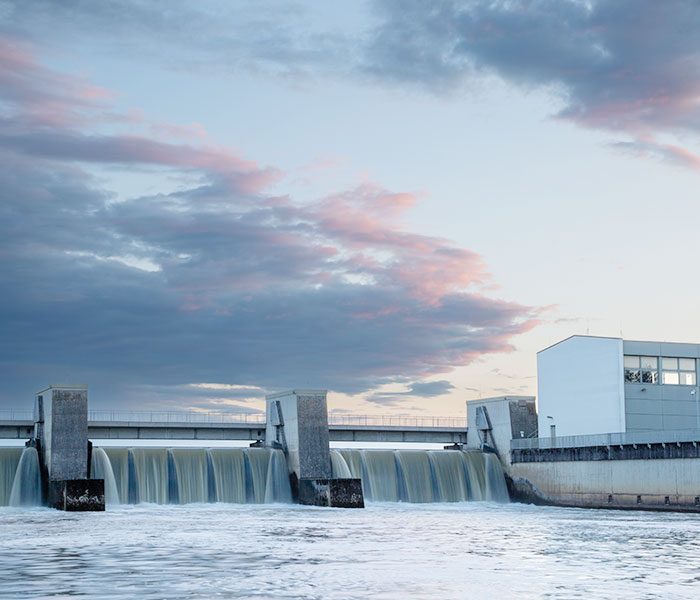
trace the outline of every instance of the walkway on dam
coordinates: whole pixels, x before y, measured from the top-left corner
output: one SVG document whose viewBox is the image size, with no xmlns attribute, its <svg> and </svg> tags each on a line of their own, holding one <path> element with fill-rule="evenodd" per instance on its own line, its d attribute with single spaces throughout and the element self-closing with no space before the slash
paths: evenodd
<svg viewBox="0 0 700 600">
<path fill-rule="evenodd" d="M 90 439 L 157 440 L 213 440 L 264 441 L 266 424 L 264 413 L 207 412 L 189 411 L 150 412 L 89 410 L 88 435 Z M 330 442 L 388 442 L 453 444 L 466 442 L 466 418 L 423 416 L 367 415 L 338 414 L 330 412 L 329 417 Z M 34 424 L 32 412 L 26 410 L 0 409 L 0 439 L 27 439 L 32 435 Z"/>
</svg>

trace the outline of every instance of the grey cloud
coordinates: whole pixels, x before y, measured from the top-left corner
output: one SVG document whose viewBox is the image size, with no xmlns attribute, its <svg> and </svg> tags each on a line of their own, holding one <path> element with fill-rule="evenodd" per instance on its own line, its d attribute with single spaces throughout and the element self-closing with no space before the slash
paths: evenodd
<svg viewBox="0 0 700 600">
<path fill-rule="evenodd" d="M 272 2 L 226 4 L 171 2 L 51 2 L 47 0 L 25 0 L 13 3 L 14 8 L 0 25 L 14 34 L 28 36 L 39 42 L 47 38 L 73 40 L 77 32 L 98 47 L 124 52 L 124 38 L 132 50 L 141 54 L 148 48 L 163 60 L 169 55 L 171 68 L 187 68 L 187 62 L 196 61 L 198 71 L 208 68 L 222 70 L 248 69 L 260 73 L 331 77 L 369 77 L 375 82 L 425 87 L 432 92 L 469 90 L 485 77 L 497 76 L 528 89 L 545 89 L 559 97 L 562 107 L 557 115 L 586 127 L 625 133 L 636 139 L 665 132 L 696 131 L 700 128 L 700 90 L 700 7 L 695 0 L 444 0 L 436 3 L 419 0 L 375 0 L 369 13 L 357 6 L 355 22 L 337 17 L 335 22 L 312 6 Z"/>
<path fill-rule="evenodd" d="M 451 2 L 433 4 L 416 1 L 383 0 L 375 4 L 383 22 L 375 31 L 366 55 L 365 70 L 380 77 L 418 85 L 450 87 L 469 85 L 483 74 L 492 74 L 529 89 L 544 88 L 558 96 L 564 106 L 558 115 L 584 126 L 625 133 L 635 136 L 670 131 L 697 131 L 700 127 L 700 79 L 697 75 L 700 70 L 700 6 L 692 0 L 673 0 L 663 3 L 652 0 L 619 0 L 614 2 L 574 0 L 534 0 Z"/>
<path fill-rule="evenodd" d="M 0 301 L 0 369 L 3 376 L 0 404 L 24 406 L 38 386 L 55 381 L 89 382 L 94 406 L 197 406 L 246 405 L 239 395 L 219 392 L 194 394 L 186 386 L 194 382 L 229 382 L 262 390 L 298 385 L 318 386 L 351 393 L 365 392 L 385 383 L 414 380 L 446 372 L 484 353 L 509 351 L 511 338 L 535 326 L 537 310 L 482 295 L 483 267 L 477 255 L 443 240 L 403 231 L 392 219 L 410 203 L 405 195 L 392 193 L 372 184 L 300 206 L 288 198 L 267 196 L 264 189 L 274 175 L 225 151 L 113 135 L 96 138 L 89 129 L 93 114 L 103 106 L 65 104 L 62 109 L 73 118 L 48 123 L 35 117 L 53 104 L 40 93 L 49 78 L 58 91 L 65 79 L 37 66 L 27 54 L 20 55 L 33 81 L 10 80 L 37 100 L 28 108 L 7 88 L 0 88 L 6 116 L 0 123 L 0 281 L 4 283 Z M 85 164 L 152 166 L 197 173 L 200 183 L 175 192 L 114 201 L 114 195 L 85 171 Z M 411 394 L 429 397 L 449 390 L 448 382 L 412 383 Z M 244 173 L 245 180 L 227 176 L 231 171 Z M 171 390 L 171 400 L 154 389 Z M 387 261 L 370 257 L 389 255 Z"/>
<path fill-rule="evenodd" d="M 449 381 L 444 380 L 439 381 L 421 382 L 415 382 L 407 384 L 408 390 L 403 392 L 387 392 L 371 394 L 366 400 L 376 404 L 387 406 L 396 406 L 404 404 L 409 400 L 413 401 L 417 398 L 431 398 L 443 395 L 456 388 Z"/>
</svg>

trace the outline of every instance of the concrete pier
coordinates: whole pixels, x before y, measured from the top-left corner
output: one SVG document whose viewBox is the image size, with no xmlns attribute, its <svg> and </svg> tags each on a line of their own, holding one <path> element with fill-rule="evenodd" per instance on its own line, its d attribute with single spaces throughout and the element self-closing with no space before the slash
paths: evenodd
<svg viewBox="0 0 700 600">
<path fill-rule="evenodd" d="M 39 454 L 43 485 L 48 505 L 61 510 L 80 511 L 97 511 L 105 509 L 104 488 L 104 480 L 90 479 L 90 447 L 88 439 L 88 401 L 87 386 L 59 386 L 53 385 L 37 393 L 35 401 L 35 420 L 34 435 L 29 444 L 36 446 Z"/>
<path fill-rule="evenodd" d="M 360 479 L 341 479 L 332 477 L 326 390 L 310 389 L 302 389 L 283 392 L 266 396 L 266 445 L 282 449 L 286 457 L 294 496 L 301 504 L 342 507 L 364 507 L 361 483 Z"/>
</svg>

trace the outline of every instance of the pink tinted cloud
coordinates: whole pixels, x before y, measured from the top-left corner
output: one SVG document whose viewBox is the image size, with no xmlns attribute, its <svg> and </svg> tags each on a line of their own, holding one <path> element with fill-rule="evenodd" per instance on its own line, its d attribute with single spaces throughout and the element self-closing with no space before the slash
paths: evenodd
<svg viewBox="0 0 700 600">
<path fill-rule="evenodd" d="M 84 118 L 83 111 L 87 109 L 94 110 L 100 109 L 114 95 L 104 88 L 92 84 L 80 78 L 58 73 L 41 65 L 28 45 L 8 38 L 0 39 L 0 96 L 14 106 L 17 117 L 23 117 L 35 125 L 44 126 L 67 126 L 81 123 Z"/>
<path fill-rule="evenodd" d="M 0 144 L 20 157 L 38 157 L 69 167 L 86 163 L 168 168 L 202 174 L 203 185 L 171 194 L 143 197 L 110 205 L 97 213 L 100 227 L 129 249 L 146 248 L 142 257 L 156 263 L 180 314 L 192 316 L 253 314 L 261 297 L 279 290 L 279 302 L 264 313 L 265 330 L 298 318 L 296 306 L 284 304 L 287 296 L 302 293 L 309 304 L 327 296 L 342 314 L 336 324 L 348 321 L 365 328 L 385 328 L 392 340 L 398 329 L 414 328 L 425 341 L 423 349 L 376 370 L 391 375 L 401 372 L 435 374 L 472 359 L 478 352 L 507 350 L 509 339 L 533 326 L 535 315 L 532 309 L 478 295 L 489 278 L 481 256 L 441 238 L 415 233 L 406 229 L 402 219 L 417 201 L 415 194 L 390 191 L 371 181 L 304 206 L 285 196 L 266 196 L 266 188 L 281 178 L 281 172 L 245 159 L 228 148 L 212 144 L 182 143 L 127 133 L 104 134 L 91 129 L 95 123 L 94 114 L 105 115 L 110 106 L 80 99 L 73 105 L 61 85 L 70 86 L 72 79 L 56 76 L 39 66 L 31 55 L 21 54 L 19 60 L 35 78 L 32 89 L 53 88 L 54 96 L 62 99 L 66 114 L 84 117 L 46 123 L 6 92 L 0 92 L 15 107 L 15 122 L 0 126 Z M 149 127 L 148 118 L 135 112 L 137 125 Z M 112 127 L 130 126 L 130 120 L 113 120 Z M 158 130 L 166 136 L 167 126 Z"/>
<path fill-rule="evenodd" d="M 198 170 L 215 176 L 245 193 L 256 193 L 280 179 L 282 173 L 278 169 L 261 167 L 226 148 L 211 144 L 197 145 L 161 141 L 130 133 L 101 134 L 88 129 L 95 124 L 118 126 L 142 126 L 165 135 L 201 140 L 206 139 L 206 131 L 198 124 L 184 126 L 157 122 L 150 125 L 141 111 L 136 110 L 120 113 L 112 110 L 109 101 L 115 96 L 112 92 L 79 78 L 54 71 L 43 66 L 28 46 L 12 40 L 0 39 L 0 100 L 4 100 L 9 113 L 0 126 L 0 143 L 18 152 L 64 161 L 161 166 L 187 170 Z"/>
<path fill-rule="evenodd" d="M 488 277 L 481 256 L 473 252 L 456 247 L 447 240 L 408 232 L 400 228 L 401 216 L 417 202 L 414 194 L 389 192 L 376 184 L 367 183 L 354 190 L 326 198 L 315 206 L 311 215 L 320 234 L 334 238 L 348 256 L 347 267 L 352 272 L 365 273 L 378 279 L 385 285 L 404 287 L 413 295 L 431 303 L 437 303 L 445 295 L 462 291 L 475 284 L 481 283 Z"/>
</svg>

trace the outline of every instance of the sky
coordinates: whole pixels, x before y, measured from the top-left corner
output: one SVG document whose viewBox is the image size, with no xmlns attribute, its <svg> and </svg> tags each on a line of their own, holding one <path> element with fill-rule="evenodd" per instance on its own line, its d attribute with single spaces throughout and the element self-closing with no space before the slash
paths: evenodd
<svg viewBox="0 0 700 600">
<path fill-rule="evenodd" d="M 362 414 L 464 415 L 466 399 L 501 395 L 535 395 L 537 351 L 574 333 L 700 343 L 700 258 L 700 5 L 694 0 L 513 0 L 318 2 L 245 2 L 0 0 L 0 408 L 30 408 L 36 391 L 50 383 L 87 383 L 92 407 L 129 410 L 216 410 L 258 412 L 268 392 L 291 388 L 328 388 L 330 409 Z"/>
</svg>

